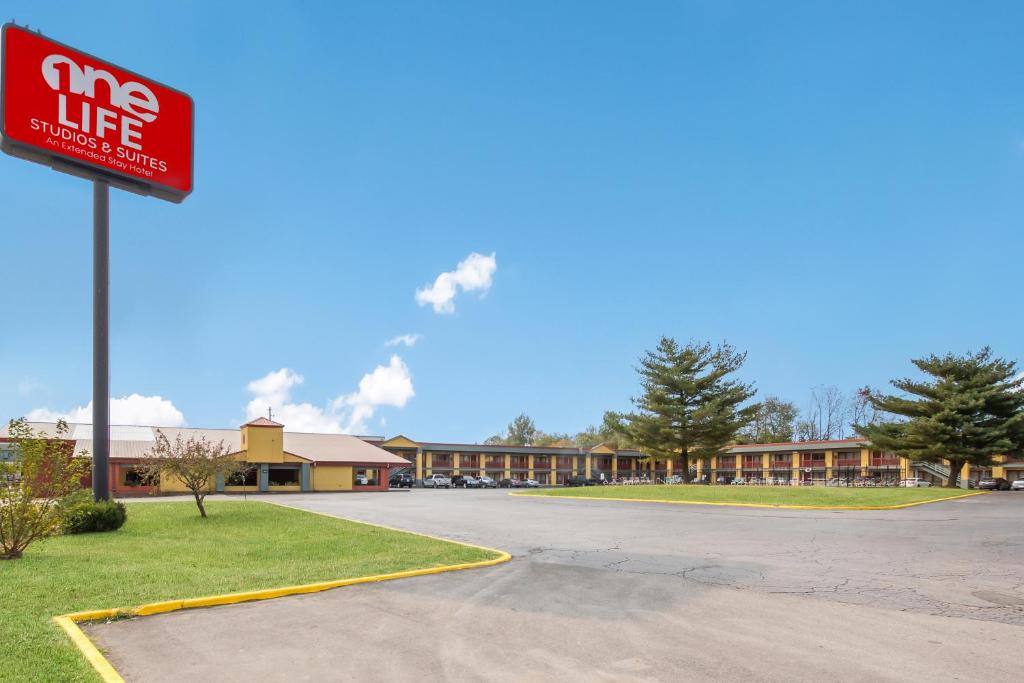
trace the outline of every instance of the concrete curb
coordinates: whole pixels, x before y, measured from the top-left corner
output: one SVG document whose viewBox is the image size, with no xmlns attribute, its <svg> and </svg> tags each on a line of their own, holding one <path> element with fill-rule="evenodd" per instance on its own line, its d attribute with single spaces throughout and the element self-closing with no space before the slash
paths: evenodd
<svg viewBox="0 0 1024 683">
<path fill-rule="evenodd" d="M 552 499 L 568 499 L 598 501 L 610 501 L 688 505 L 783 509 L 806 510 L 889 510 L 902 509 L 926 504 L 942 502 L 987 494 L 984 490 L 976 492 L 928 500 L 884 506 L 856 506 L 824 505 L 820 506 L 753 503 L 741 503 L 706 501 L 691 501 L 593 496 L 557 495 L 547 495 L 538 493 L 516 492 L 511 492 L 507 495 Z"/>
<path fill-rule="evenodd" d="M 404 578 L 486 567 L 504 563 L 512 559 L 510 554 L 501 550 L 459 541 L 304 509 L 270 501 L 252 501 L 282 507 L 307 513 L 413 535 L 495 553 L 497 557 L 476 562 L 425 568 L 390 573 L 267 589 L 145 604 L 130 608 L 117 608 L 76 612 L 53 617 L 53 621 L 62 628 L 105 683 L 125 683 L 123 679 L 78 625 L 80 623 L 99 620 L 145 616 L 187 609 L 234 604 L 323 591 L 350 585 L 381 582 Z"/>
</svg>

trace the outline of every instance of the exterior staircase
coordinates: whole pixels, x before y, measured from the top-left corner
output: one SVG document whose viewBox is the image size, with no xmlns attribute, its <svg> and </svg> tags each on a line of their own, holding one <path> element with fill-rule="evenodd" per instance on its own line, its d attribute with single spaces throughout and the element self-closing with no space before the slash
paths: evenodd
<svg viewBox="0 0 1024 683">
<path fill-rule="evenodd" d="M 912 466 L 917 469 L 938 478 L 943 482 L 947 480 L 950 474 L 949 467 L 938 463 L 923 461 L 913 461 Z"/>
</svg>

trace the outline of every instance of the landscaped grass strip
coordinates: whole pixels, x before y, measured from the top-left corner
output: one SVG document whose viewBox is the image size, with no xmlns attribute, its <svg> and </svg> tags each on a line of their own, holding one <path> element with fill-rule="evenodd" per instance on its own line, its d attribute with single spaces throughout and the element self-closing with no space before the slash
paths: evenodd
<svg viewBox="0 0 1024 683">
<path fill-rule="evenodd" d="M 662 503 L 802 509 L 873 510 L 896 509 L 983 494 L 985 492 L 965 492 L 959 489 L 925 488 L 897 488 L 794 486 L 664 485 L 607 486 L 543 489 L 512 493 L 516 496 L 543 496 L 548 497 Z"/>
<path fill-rule="evenodd" d="M 200 606 L 184 599 L 315 584 L 320 590 L 356 582 L 450 570 L 454 566 L 484 566 L 509 559 L 501 552 L 258 502 L 209 501 L 210 518 L 201 520 L 192 502 L 130 503 L 128 523 L 118 532 L 49 538 L 30 546 L 23 559 L 0 563 L 0 603 L 4 612 L 0 624 L 0 641 L 5 643 L 0 669 L 6 681 L 97 681 L 97 673 L 53 620 L 53 616 L 75 613 L 76 621 L 133 613 L 132 606 L 167 602 Z"/>
</svg>

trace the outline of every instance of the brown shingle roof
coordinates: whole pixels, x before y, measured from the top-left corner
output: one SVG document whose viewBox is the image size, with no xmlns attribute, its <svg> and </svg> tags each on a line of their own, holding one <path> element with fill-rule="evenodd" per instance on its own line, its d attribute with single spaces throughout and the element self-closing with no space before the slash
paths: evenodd
<svg viewBox="0 0 1024 683">
<path fill-rule="evenodd" d="M 259 417 L 246 423 L 242 426 L 272 427 L 282 427 L 285 425 L 282 424 L 263 417 Z"/>
</svg>

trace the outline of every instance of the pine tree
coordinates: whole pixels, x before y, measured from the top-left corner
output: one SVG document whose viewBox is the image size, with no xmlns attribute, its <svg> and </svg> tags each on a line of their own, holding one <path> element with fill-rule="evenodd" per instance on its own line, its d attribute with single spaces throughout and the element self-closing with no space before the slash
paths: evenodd
<svg viewBox="0 0 1024 683">
<path fill-rule="evenodd" d="M 753 385 L 726 378 L 743 365 L 747 354 L 734 351 L 733 347 L 724 343 L 714 347 L 709 343 L 689 343 L 683 348 L 672 338 L 662 337 L 656 350 L 645 352 L 637 369 L 641 381 L 642 395 L 633 399 L 638 411 L 624 416 L 623 428 L 631 441 L 653 456 L 661 458 L 681 457 L 683 481 L 690 481 L 689 467 L 690 455 L 705 458 L 716 454 L 733 441 L 740 429 L 749 423 L 759 408 L 758 404 L 739 407 L 755 395 Z"/>
<path fill-rule="evenodd" d="M 996 454 L 1017 454 L 1024 450 L 1024 375 L 1017 375 L 1015 362 L 993 357 L 990 347 L 986 347 L 979 352 L 962 356 L 951 354 L 912 360 L 915 366 L 933 379 L 922 381 L 907 379 L 892 380 L 891 384 L 906 395 L 871 395 L 871 403 L 878 410 L 903 419 L 854 426 L 857 432 L 871 441 L 873 446 L 918 461 L 948 460 L 950 470 L 946 485 L 953 488 L 964 464 L 985 467 L 991 466 Z"/>
</svg>

